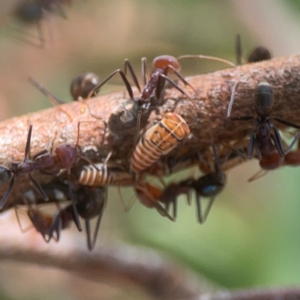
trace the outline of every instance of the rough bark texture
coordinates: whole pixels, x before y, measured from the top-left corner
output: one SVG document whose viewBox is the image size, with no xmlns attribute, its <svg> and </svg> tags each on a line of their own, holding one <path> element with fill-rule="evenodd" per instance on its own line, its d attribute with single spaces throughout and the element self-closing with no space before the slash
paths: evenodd
<svg viewBox="0 0 300 300">
<path fill-rule="evenodd" d="M 188 78 L 189 83 L 197 90 L 197 95 L 188 87 L 184 89 L 198 106 L 199 110 L 195 109 L 192 101 L 188 100 L 174 88 L 166 89 L 163 104 L 152 110 L 149 118 L 143 114 L 142 128 L 146 126 L 169 110 L 179 113 L 187 122 L 191 130 L 192 136 L 184 142 L 186 153 L 194 154 L 198 151 L 203 154 L 211 144 L 211 132 L 217 146 L 225 143 L 243 140 L 253 129 L 253 122 L 235 122 L 226 120 L 226 116 L 231 90 L 236 81 L 240 81 L 236 94 L 232 112 L 234 116 L 254 113 L 253 100 L 253 90 L 259 82 L 266 81 L 273 85 L 275 92 L 275 101 L 273 114 L 293 122 L 300 123 L 299 119 L 300 107 L 298 103 L 300 96 L 300 55 L 296 55 L 253 64 L 248 64 L 211 73 Z M 0 123 L 0 145 L 1 149 L 0 158 L 0 165 L 6 165 L 12 161 L 23 161 L 24 152 L 29 123 L 33 124 L 33 131 L 31 141 L 31 154 L 35 154 L 50 145 L 53 149 L 61 143 L 71 142 L 75 143 L 77 138 L 77 123 L 81 122 L 79 143 L 84 154 L 93 161 L 102 161 L 110 150 L 114 150 L 112 160 L 121 159 L 128 167 L 130 157 L 134 144 L 135 122 L 128 122 L 128 128 L 122 125 L 115 135 L 110 133 L 105 124 L 115 125 L 115 119 L 112 123 L 109 118 L 112 114 L 116 116 L 116 110 L 125 112 L 122 103 L 129 97 L 123 92 L 119 92 L 94 98 L 83 102 L 73 102 L 41 111 L 10 119 Z M 11 194 L 8 207 L 12 205 L 20 193 L 30 187 L 25 175 L 19 177 Z M 41 183 L 49 181 L 52 176 L 44 176 L 34 173 L 35 178 Z M 0 189 L 0 197 L 2 197 L 8 185 L 4 184 Z M 278 124 L 279 129 L 283 126 Z"/>
</svg>

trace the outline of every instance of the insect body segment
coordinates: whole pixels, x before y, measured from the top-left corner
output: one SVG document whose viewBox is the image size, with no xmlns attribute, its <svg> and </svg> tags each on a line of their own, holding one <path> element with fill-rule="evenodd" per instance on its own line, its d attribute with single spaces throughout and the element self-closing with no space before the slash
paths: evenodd
<svg viewBox="0 0 300 300">
<path fill-rule="evenodd" d="M 172 151 L 182 140 L 190 134 L 190 131 L 188 126 L 184 119 L 178 115 L 174 113 L 167 113 L 162 120 L 158 123 L 149 128 L 140 140 L 135 149 L 132 155 L 130 168 L 134 173 L 139 173 L 146 169 L 156 162 L 162 155 L 165 155 Z"/>
<path fill-rule="evenodd" d="M 104 163 L 104 164 L 101 163 L 99 164 L 85 166 L 80 170 L 77 173 L 78 180 L 77 180 L 79 184 L 87 186 L 96 187 L 112 185 L 123 186 L 133 185 L 133 176 L 129 173 L 124 170 L 121 166 L 109 164 Z"/>
</svg>

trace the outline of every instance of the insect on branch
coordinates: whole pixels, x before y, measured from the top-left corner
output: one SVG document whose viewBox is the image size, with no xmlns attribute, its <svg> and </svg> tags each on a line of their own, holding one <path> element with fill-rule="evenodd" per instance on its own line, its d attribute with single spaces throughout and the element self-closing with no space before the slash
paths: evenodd
<svg viewBox="0 0 300 300">
<path fill-rule="evenodd" d="M 299 123 L 300 105 L 298 104 L 300 99 L 300 54 L 286 57 L 282 57 L 263 62 L 234 67 L 202 75 L 186 78 L 190 85 L 196 90 L 197 94 L 189 87 L 185 87 L 181 82 L 177 83 L 188 95 L 192 101 L 172 86 L 165 90 L 163 104 L 142 115 L 141 129 L 163 116 L 170 110 L 178 114 L 188 123 L 192 136 L 184 142 L 188 153 L 198 152 L 203 155 L 211 144 L 211 134 L 213 134 L 216 146 L 227 143 L 239 142 L 253 130 L 253 122 L 239 122 L 238 126 L 226 118 L 227 111 L 232 90 L 235 84 L 239 82 L 235 92 L 235 96 L 232 111 L 236 117 L 254 113 L 253 100 L 254 89 L 259 82 L 266 81 L 274 87 L 275 101 L 272 114 L 291 122 Z M 123 160 L 129 166 L 129 159 L 135 144 L 136 122 L 130 118 L 131 114 L 130 106 L 134 107 L 134 101 L 130 100 L 128 95 L 124 93 L 125 88 L 121 92 L 100 96 L 87 100 L 64 104 L 26 115 L 9 119 L 0 123 L 0 145 L 1 149 L 0 158 L 0 164 L 6 166 L 13 161 L 22 161 L 25 147 L 29 124 L 33 124 L 30 149 L 31 156 L 46 149 L 53 149 L 62 143 L 75 143 L 77 139 L 78 127 L 80 121 L 80 129 L 79 144 L 84 155 L 93 162 L 101 162 L 112 151 L 112 160 Z M 8 207 L 16 201 L 19 193 L 29 187 L 29 180 L 26 176 L 22 176 L 22 180 L 18 181 L 10 197 Z M 46 175 L 36 177 L 40 184 L 47 182 L 52 178 Z M 0 198 L 4 195 L 6 186 L 0 186 Z M 193 103 L 198 103 L 199 110 L 195 110 Z M 284 124 L 275 124 L 280 128 L 284 128 Z M 117 128 L 122 130 L 111 130 Z"/>
</svg>

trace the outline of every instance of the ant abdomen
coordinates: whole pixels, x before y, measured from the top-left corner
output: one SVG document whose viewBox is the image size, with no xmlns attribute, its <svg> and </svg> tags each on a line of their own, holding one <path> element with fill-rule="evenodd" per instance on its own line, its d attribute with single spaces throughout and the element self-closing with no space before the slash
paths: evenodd
<svg viewBox="0 0 300 300">
<path fill-rule="evenodd" d="M 80 100 L 87 99 L 89 95 L 89 94 L 96 86 L 100 84 L 100 82 L 99 78 L 95 73 L 91 72 L 86 72 L 75 77 L 72 81 L 70 89 L 71 94 L 74 100 Z M 95 94 L 101 90 L 99 88 L 95 93 Z"/>
<path fill-rule="evenodd" d="M 260 116 L 265 116 L 269 115 L 272 109 L 274 100 L 274 95 L 273 88 L 269 83 L 265 82 L 261 82 L 256 86 L 255 90 L 255 94 L 254 101 L 256 113 Z"/>
</svg>

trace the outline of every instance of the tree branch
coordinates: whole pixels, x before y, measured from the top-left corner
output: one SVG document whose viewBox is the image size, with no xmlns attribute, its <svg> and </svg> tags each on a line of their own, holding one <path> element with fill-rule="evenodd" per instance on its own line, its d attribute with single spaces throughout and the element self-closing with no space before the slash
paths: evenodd
<svg viewBox="0 0 300 300">
<path fill-rule="evenodd" d="M 253 100 L 253 90 L 260 81 L 267 81 L 274 86 L 276 102 L 274 106 L 273 114 L 293 122 L 299 123 L 300 105 L 298 104 L 300 96 L 300 55 L 295 55 L 252 64 L 248 64 L 211 73 L 188 78 L 189 83 L 197 90 L 197 96 L 187 86 L 186 90 L 189 95 L 199 107 L 199 111 L 196 110 L 192 102 L 186 99 L 174 88 L 165 89 L 165 101 L 153 111 L 149 117 L 143 116 L 142 128 L 146 126 L 169 110 L 174 110 L 186 120 L 194 137 L 185 141 L 186 154 L 194 154 L 198 151 L 204 155 L 211 142 L 211 131 L 217 145 L 243 140 L 253 129 L 253 122 L 239 122 L 238 127 L 235 122 L 226 120 L 226 114 L 232 87 L 237 81 L 241 82 L 237 88 L 232 115 L 242 115 L 254 113 Z M 121 159 L 129 169 L 129 160 L 134 143 L 135 121 L 121 125 L 122 130 L 117 130 L 118 136 L 105 129 L 105 124 L 114 125 L 119 125 L 127 110 L 124 109 L 124 92 L 119 92 L 94 98 L 83 102 L 73 102 L 27 115 L 10 119 L 0 123 L 0 134 L 2 138 L 0 142 L 0 164 L 6 164 L 11 161 L 22 161 L 24 152 L 29 123 L 33 123 L 33 132 L 31 146 L 31 153 L 33 154 L 45 149 L 48 143 L 54 148 L 62 142 L 76 142 L 77 136 L 77 123 L 81 122 L 79 143 L 85 155 L 94 162 L 101 161 L 111 150 L 114 152 L 112 160 Z M 16 201 L 19 191 L 28 189 L 29 183 L 25 175 L 14 189 L 10 199 L 10 207 Z M 38 183 L 44 183 L 51 180 L 51 176 L 42 176 L 38 173 Z M 2 185 L 0 189 L 0 198 L 4 193 L 7 185 Z M 284 127 L 278 124 L 279 129 Z M 115 119 L 109 119 L 112 115 Z"/>
</svg>

